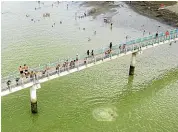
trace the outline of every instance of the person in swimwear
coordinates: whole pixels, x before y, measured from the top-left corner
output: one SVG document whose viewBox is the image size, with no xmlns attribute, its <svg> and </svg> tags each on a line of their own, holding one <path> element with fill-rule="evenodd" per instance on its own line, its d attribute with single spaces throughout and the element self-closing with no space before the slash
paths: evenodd
<svg viewBox="0 0 178 132">
<path fill-rule="evenodd" d="M 24 66 L 25 67 L 23 67 L 25 75 L 27 76 L 28 74 L 28 67 L 25 63 Z"/>
<path fill-rule="evenodd" d="M 23 69 L 20 65 L 19 70 L 21 77 L 23 76 Z"/>
</svg>

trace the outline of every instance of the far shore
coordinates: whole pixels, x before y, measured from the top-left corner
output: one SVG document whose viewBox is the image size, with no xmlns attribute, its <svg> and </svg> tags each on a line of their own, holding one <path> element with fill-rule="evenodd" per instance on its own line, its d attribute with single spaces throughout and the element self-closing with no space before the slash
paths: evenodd
<svg viewBox="0 0 178 132">
<path fill-rule="evenodd" d="M 127 1 L 123 3 L 125 3 L 132 9 L 136 12 L 140 14 L 157 20 L 162 23 L 178 28 L 178 3 L 175 1 L 131 1 Z M 117 4 L 117 2 L 107 1 L 88 1 L 82 3 L 81 6 L 88 7 L 92 7 L 88 13 L 89 16 L 93 16 L 94 18 L 99 15 L 104 13 L 111 12 L 111 9 L 116 8 L 122 7 L 124 5 L 120 4 Z M 161 4 L 165 4 L 165 8 L 159 10 Z M 113 12 L 116 10 L 112 10 Z"/>
<path fill-rule="evenodd" d="M 155 19 L 161 22 L 169 25 L 174 27 L 178 27 L 178 9 L 177 10 L 176 9 L 175 11 L 176 7 L 178 8 L 177 3 L 176 1 L 133 1 L 129 2 L 127 1 L 128 2 L 124 2 L 132 8 L 130 9 L 132 9 L 142 15 L 144 15 L 151 18 Z M 164 9 L 159 9 L 161 4 L 163 4 L 165 5 Z M 173 8 L 171 7 L 175 8 L 175 9 L 171 9 L 169 8 Z"/>
</svg>

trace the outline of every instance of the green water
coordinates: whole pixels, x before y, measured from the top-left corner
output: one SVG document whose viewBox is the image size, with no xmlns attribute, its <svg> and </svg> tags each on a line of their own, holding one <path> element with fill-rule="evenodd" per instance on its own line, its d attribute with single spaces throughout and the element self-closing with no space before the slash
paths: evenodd
<svg viewBox="0 0 178 132">
<path fill-rule="evenodd" d="M 42 88 L 37 90 L 38 108 L 38 114 L 32 115 L 30 109 L 30 97 L 29 89 L 27 89 L 2 97 L 2 131 L 5 132 L 117 132 L 121 131 L 126 132 L 165 132 L 178 132 L 178 126 L 177 124 L 178 120 L 178 60 L 177 43 L 173 43 L 172 46 L 168 45 L 164 45 L 144 51 L 143 54 L 137 56 L 136 70 L 134 78 L 128 76 L 129 65 L 131 56 L 129 55 L 87 69 L 83 71 L 78 72 L 41 84 Z M 81 20 L 76 23 L 72 18 L 75 12 L 77 7 L 69 6 L 71 10 L 66 11 L 66 3 L 59 8 L 42 8 L 41 11 L 35 12 L 34 9 L 36 2 L 21 2 L 16 4 L 11 3 L 3 7 L 2 11 L 7 10 L 13 11 L 11 14 L 2 14 L 2 74 L 7 75 L 9 71 L 13 71 L 17 69 L 19 65 L 26 63 L 31 66 L 50 61 L 56 60 L 60 57 L 64 57 L 68 55 L 73 55 L 77 52 L 81 53 L 89 48 L 98 48 L 108 44 L 112 39 L 114 44 L 124 39 L 127 32 L 131 36 L 138 36 L 142 34 L 140 30 L 141 25 L 145 24 L 147 30 L 155 31 L 157 26 L 161 25 L 160 31 L 171 27 L 159 23 L 155 21 L 139 15 L 127 8 L 123 8 L 119 9 L 120 14 L 113 17 L 114 24 L 112 32 L 107 26 L 101 24 L 100 17 L 96 20 L 91 20 L 88 18 Z M 28 13 L 41 20 L 39 23 L 34 24 L 23 17 Z M 40 18 L 41 13 L 49 11 L 53 14 L 51 18 L 46 20 Z M 56 29 L 51 29 L 51 22 L 59 22 L 61 18 L 65 21 L 62 26 L 56 25 Z M 92 37 L 92 41 L 88 43 L 85 39 L 92 34 L 95 28 L 97 31 L 97 35 Z M 75 30 L 79 27 L 87 27 L 86 32 Z M 129 17 L 131 13 L 132 17 Z"/>
<path fill-rule="evenodd" d="M 38 132 L 71 132 L 106 132 L 111 131 L 115 132 L 122 131 L 126 132 L 135 131 L 150 131 L 154 132 L 159 131 L 169 131 L 174 132 L 178 131 L 177 119 L 178 113 L 178 99 L 177 95 L 178 91 L 178 69 L 173 69 L 158 76 L 156 80 L 152 77 L 153 71 L 149 74 L 145 75 L 146 79 L 141 79 L 142 73 L 144 71 L 139 71 L 140 65 L 139 63 L 136 72 L 137 70 L 137 75 L 133 78 L 128 78 L 128 69 L 129 65 L 124 61 L 124 57 L 110 62 L 90 68 L 80 72 L 71 74 L 42 84 L 42 88 L 37 91 L 38 101 L 38 114 L 35 115 L 31 114 L 30 107 L 29 89 L 24 90 L 4 97 L 2 99 L 2 132 L 25 132 L 29 132 L 33 131 Z M 112 115 L 106 115 L 107 109 L 110 109 Z M 101 113 L 97 113 L 97 109 L 100 109 Z M 146 72 L 154 68 L 148 68 Z M 121 65 L 125 65 L 125 67 L 121 67 Z"/>
<path fill-rule="evenodd" d="M 77 11 L 78 15 L 88 10 L 86 9 L 77 7 L 80 5 L 77 3 L 73 3 L 69 2 L 69 7 L 68 11 L 66 8 L 67 2 L 62 2 L 61 4 L 57 5 L 52 8 L 51 5 L 54 2 L 44 2 L 44 5 L 40 5 L 42 9 L 38 10 L 34 10 L 35 7 L 39 7 L 38 2 L 2 2 L 2 12 L 5 14 L 2 14 L 2 75 L 5 76 L 10 74 L 14 71 L 18 72 L 18 66 L 26 64 L 30 67 L 37 67 L 39 64 L 44 65 L 49 62 L 55 62 L 62 58 L 75 57 L 78 52 L 80 55 L 84 54 L 89 48 L 89 50 L 101 48 L 110 45 L 108 44 L 112 41 L 114 45 L 125 41 L 125 36 L 129 35 L 129 39 L 137 38 L 141 36 L 142 38 L 142 29 L 141 27 L 144 23 L 145 27 L 146 33 L 150 32 L 154 32 L 158 25 L 162 25 L 159 30 L 163 31 L 167 29 L 172 29 L 172 27 L 158 23 L 158 22 L 139 15 L 127 8 L 119 8 L 120 13 L 115 15 L 113 18 L 113 23 L 114 23 L 112 31 L 110 29 L 110 25 L 103 24 L 103 15 L 100 16 L 94 20 L 90 17 L 75 20 L 75 14 Z M 50 18 L 43 18 L 42 15 L 46 12 L 52 13 Z M 55 27 L 51 28 L 54 22 L 56 23 Z M 88 42 L 88 37 L 90 37 L 92 41 Z M 37 20 L 35 22 L 31 21 L 31 19 Z M 94 31 L 96 31 L 96 35 L 93 35 Z M 61 20 L 64 23 L 59 24 Z M 85 31 L 81 30 L 86 27 Z M 30 17 L 26 17 L 27 13 Z M 132 16 L 131 18 L 130 13 Z"/>
</svg>

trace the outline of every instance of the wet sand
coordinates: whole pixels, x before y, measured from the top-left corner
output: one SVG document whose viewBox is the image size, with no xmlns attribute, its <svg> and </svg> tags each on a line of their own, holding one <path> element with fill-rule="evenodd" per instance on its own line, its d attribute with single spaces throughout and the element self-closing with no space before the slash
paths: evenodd
<svg viewBox="0 0 178 132">
<path fill-rule="evenodd" d="M 107 1 L 109 2 L 105 1 L 88 1 L 86 2 L 82 2 L 84 3 L 80 4 L 80 6 L 89 7 L 90 7 L 88 11 L 87 10 L 87 14 L 90 16 L 93 16 L 95 19 L 98 15 L 102 14 L 109 13 L 107 12 L 113 13 L 117 11 L 117 10 L 113 8 L 123 7 L 122 6 L 124 5 L 116 2 L 114 2 L 114 3 L 110 1 L 111 2 Z"/>
<path fill-rule="evenodd" d="M 132 1 L 131 3 L 129 2 L 124 2 L 128 5 L 135 11 L 141 14 L 146 16 L 157 20 L 163 23 L 170 25 L 174 27 L 178 27 L 178 14 L 174 12 L 176 11 L 168 10 L 167 8 L 159 10 L 158 10 L 161 4 L 164 4 L 166 6 L 172 6 L 178 3 L 175 1 L 163 1 L 165 2 L 159 1 L 155 2 L 151 1 Z"/>
<path fill-rule="evenodd" d="M 176 13 L 177 15 L 178 13 L 178 1 L 177 4 L 170 6 L 168 6 L 165 8 L 171 11 Z"/>
<path fill-rule="evenodd" d="M 131 2 L 124 2 L 123 4 L 115 1 L 114 3 L 110 1 L 111 2 L 103 1 L 89 1 L 81 3 L 81 6 L 88 7 L 90 7 L 87 13 L 88 13 L 89 16 L 93 16 L 93 18 L 95 18 L 99 15 L 108 13 L 112 13 L 110 14 L 117 12 L 117 8 L 123 7 L 125 3 L 132 9 L 136 12 L 140 14 L 157 20 L 162 23 L 175 27 L 178 27 L 178 5 L 176 1 L 158 1 L 154 2 L 148 1 L 133 1 L 130 3 Z M 161 4 L 163 4 L 165 5 L 165 9 L 158 10 Z M 108 16 L 106 17 L 112 17 L 112 15 Z"/>
</svg>

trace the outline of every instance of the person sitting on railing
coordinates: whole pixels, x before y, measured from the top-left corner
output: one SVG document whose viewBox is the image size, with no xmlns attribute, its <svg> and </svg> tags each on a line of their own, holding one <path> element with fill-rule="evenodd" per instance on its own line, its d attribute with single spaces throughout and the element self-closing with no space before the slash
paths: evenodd
<svg viewBox="0 0 178 132">
<path fill-rule="evenodd" d="M 20 65 L 19 70 L 21 77 L 23 77 L 23 69 Z"/>
</svg>

